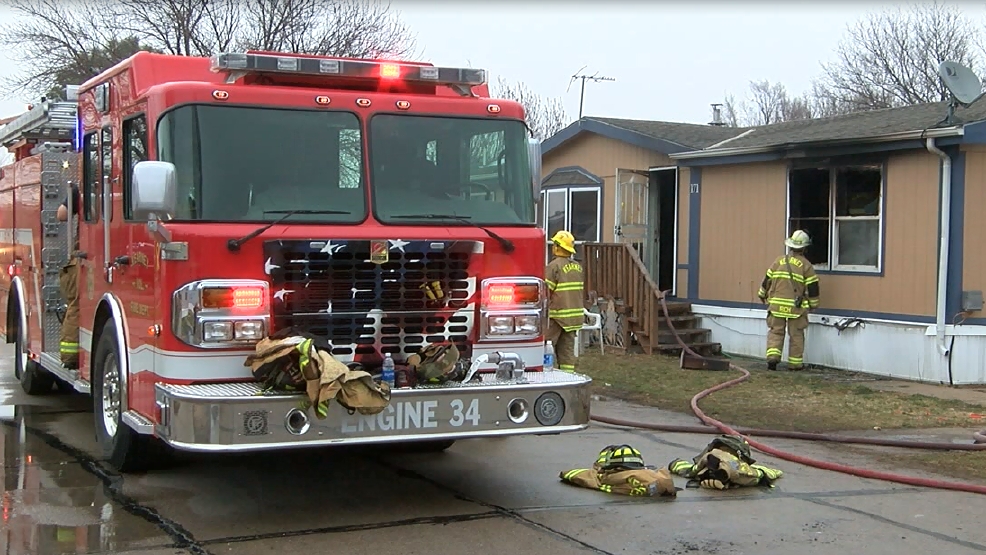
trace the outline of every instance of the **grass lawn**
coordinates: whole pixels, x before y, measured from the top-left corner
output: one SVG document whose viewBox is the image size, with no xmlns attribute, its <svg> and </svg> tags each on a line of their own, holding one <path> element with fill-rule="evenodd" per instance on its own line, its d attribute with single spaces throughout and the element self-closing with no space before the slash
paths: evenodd
<svg viewBox="0 0 986 555">
<path fill-rule="evenodd" d="M 878 391 L 857 383 L 859 375 L 838 370 L 810 369 L 799 372 L 767 372 L 762 364 L 750 364 L 740 361 L 740 365 L 751 371 L 751 377 L 742 383 L 712 394 L 698 403 L 706 414 L 733 426 L 822 433 L 840 431 L 913 428 L 967 427 L 971 430 L 986 427 L 981 415 L 986 414 L 986 407 L 933 397 Z M 580 355 L 578 371 L 592 376 L 594 393 L 692 415 L 690 400 L 697 392 L 741 375 L 735 371 L 722 372 L 679 369 L 677 357 L 638 354 L 618 355 L 588 351 Z M 928 469 L 962 478 L 986 480 L 986 452 L 925 451 L 893 449 L 894 460 L 905 466 Z"/>
</svg>

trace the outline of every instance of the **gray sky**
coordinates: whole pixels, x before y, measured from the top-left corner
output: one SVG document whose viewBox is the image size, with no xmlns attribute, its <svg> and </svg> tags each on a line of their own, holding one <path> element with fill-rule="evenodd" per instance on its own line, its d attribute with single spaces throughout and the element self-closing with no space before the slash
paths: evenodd
<svg viewBox="0 0 986 555">
<path fill-rule="evenodd" d="M 783 82 L 791 93 L 803 93 L 820 71 L 820 62 L 830 60 L 846 26 L 867 12 L 892 3 L 832 1 L 814 3 L 750 2 L 620 2 L 507 1 L 462 3 L 445 1 L 393 0 L 393 5 L 417 35 L 419 49 L 424 49 L 424 59 L 440 65 L 470 65 L 487 69 L 493 82 L 499 74 L 513 81 L 522 81 L 538 94 L 562 97 L 570 119 L 577 118 L 579 106 L 579 85 L 575 82 L 567 92 L 571 75 L 586 64 L 585 72 L 614 77 L 616 82 L 586 83 L 584 115 L 707 123 L 711 116 L 710 103 L 721 102 L 727 91 L 743 98 L 752 78 Z M 23 111 L 27 99 L 0 99 L 0 118 Z M 981 2 L 951 1 L 979 21 L 986 12 Z M 0 75 L 8 75 L 19 68 L 0 51 Z M 12 21 L 12 12 L 0 6 L 0 22 Z"/>
</svg>

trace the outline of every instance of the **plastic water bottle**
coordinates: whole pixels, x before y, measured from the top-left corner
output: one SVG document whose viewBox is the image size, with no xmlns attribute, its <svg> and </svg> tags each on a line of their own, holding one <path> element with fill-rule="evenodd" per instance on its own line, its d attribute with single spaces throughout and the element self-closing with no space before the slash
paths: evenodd
<svg viewBox="0 0 986 555">
<path fill-rule="evenodd" d="M 392 389 L 395 385 L 395 363 L 390 353 L 386 353 L 383 363 L 381 381 L 387 383 Z"/>
<path fill-rule="evenodd" d="M 555 369 L 555 352 L 551 341 L 550 340 L 546 342 L 544 354 L 543 371 L 551 371 Z"/>
</svg>

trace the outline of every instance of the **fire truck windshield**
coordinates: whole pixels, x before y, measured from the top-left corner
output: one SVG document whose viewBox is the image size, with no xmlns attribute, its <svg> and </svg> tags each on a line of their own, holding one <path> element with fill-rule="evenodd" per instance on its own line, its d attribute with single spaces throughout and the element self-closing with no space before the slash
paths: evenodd
<svg viewBox="0 0 986 555">
<path fill-rule="evenodd" d="M 371 117 L 368 130 L 371 186 L 375 216 L 384 223 L 407 224 L 406 214 L 448 214 L 454 217 L 445 219 L 450 225 L 527 225 L 535 223 L 526 127 L 521 121 L 484 118 L 444 117 L 426 115 L 380 114 Z"/>
<path fill-rule="evenodd" d="M 366 212 L 360 120 L 351 112 L 206 105 L 184 105 L 169 111 L 160 119 L 157 130 L 158 160 L 173 162 L 177 169 L 178 207 L 174 220 L 268 222 L 291 210 L 290 221 L 314 221 L 332 223 L 357 223 L 365 220 Z"/>
</svg>

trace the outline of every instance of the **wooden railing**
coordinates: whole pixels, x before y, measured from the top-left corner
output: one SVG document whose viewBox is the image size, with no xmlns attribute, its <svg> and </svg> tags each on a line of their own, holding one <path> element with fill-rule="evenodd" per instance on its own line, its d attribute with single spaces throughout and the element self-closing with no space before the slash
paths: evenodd
<svg viewBox="0 0 986 555">
<path fill-rule="evenodd" d="M 653 280 L 633 247 L 622 243 L 585 243 L 583 247 L 583 261 L 585 277 L 585 290 L 588 295 L 601 299 L 610 299 L 622 301 L 627 328 L 636 335 L 644 351 L 650 354 L 657 342 L 658 326 L 658 319 L 663 317 L 660 306 L 660 289 Z"/>
</svg>

